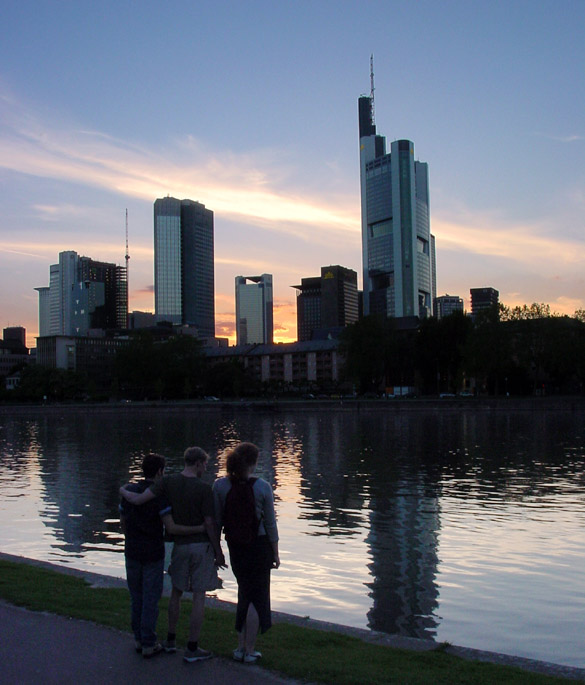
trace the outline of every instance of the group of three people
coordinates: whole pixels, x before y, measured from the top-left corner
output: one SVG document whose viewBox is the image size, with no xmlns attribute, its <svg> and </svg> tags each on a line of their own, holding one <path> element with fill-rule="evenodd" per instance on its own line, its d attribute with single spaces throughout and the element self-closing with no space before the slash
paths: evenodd
<svg viewBox="0 0 585 685">
<path fill-rule="evenodd" d="M 270 569 L 280 566 L 277 529 L 272 488 L 264 479 L 252 477 L 260 452 L 252 443 L 240 443 L 229 452 L 226 459 L 226 476 L 216 480 L 212 488 L 202 480 L 209 457 L 203 449 L 191 446 L 184 453 L 185 468 L 179 473 L 164 475 L 165 461 L 161 455 L 146 455 L 142 464 L 144 480 L 121 487 L 120 519 L 125 536 L 127 581 L 131 597 L 131 623 L 137 651 L 147 658 L 164 651 L 176 652 L 176 635 L 181 599 L 184 592 L 193 593 L 188 642 L 183 658 L 189 662 L 211 658 L 211 653 L 198 645 L 204 614 L 205 593 L 222 586 L 216 570 L 226 566 L 220 536 L 223 528 L 226 535 L 232 568 L 238 584 L 238 598 L 236 614 L 237 647 L 233 653 L 234 659 L 247 663 L 254 663 L 261 655 L 255 648 L 257 633 L 266 631 L 271 625 L 270 596 Z M 157 641 L 158 602 L 162 594 L 165 552 L 164 548 L 163 525 L 167 535 L 172 535 L 174 543 L 168 571 L 172 585 L 168 611 L 168 635 L 162 644 Z"/>
</svg>

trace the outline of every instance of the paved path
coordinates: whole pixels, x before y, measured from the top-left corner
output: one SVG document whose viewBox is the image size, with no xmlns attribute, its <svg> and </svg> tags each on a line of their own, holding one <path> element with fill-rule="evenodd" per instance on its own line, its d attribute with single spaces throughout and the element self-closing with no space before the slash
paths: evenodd
<svg viewBox="0 0 585 685">
<path fill-rule="evenodd" d="M 203 662 L 185 663 L 180 650 L 174 655 L 160 654 L 147 661 L 135 652 L 132 635 L 84 621 L 74 620 L 51 614 L 34 612 L 0 602 L 0 680 L 3 685 L 59 685 L 76 684 L 93 685 L 138 683 L 145 685 L 165 683 L 194 685 L 201 683 L 220 685 L 289 685 L 295 681 L 283 679 L 255 665 L 245 665 L 216 657 Z"/>
</svg>

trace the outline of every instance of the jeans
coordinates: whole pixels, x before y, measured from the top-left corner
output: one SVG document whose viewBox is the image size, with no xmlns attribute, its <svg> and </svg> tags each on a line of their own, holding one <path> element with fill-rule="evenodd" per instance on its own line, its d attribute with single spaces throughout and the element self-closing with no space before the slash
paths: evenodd
<svg viewBox="0 0 585 685">
<path fill-rule="evenodd" d="M 159 611 L 158 604 L 162 593 L 163 585 L 164 559 L 145 563 L 126 557 L 126 566 L 127 582 L 131 598 L 131 626 L 136 640 L 146 647 L 152 646 L 157 642 L 156 625 Z"/>
</svg>

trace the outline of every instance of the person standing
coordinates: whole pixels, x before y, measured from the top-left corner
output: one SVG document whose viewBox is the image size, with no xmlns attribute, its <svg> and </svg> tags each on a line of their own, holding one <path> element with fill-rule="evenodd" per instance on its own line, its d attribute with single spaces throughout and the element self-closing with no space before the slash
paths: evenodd
<svg viewBox="0 0 585 685">
<path fill-rule="evenodd" d="M 127 582 L 131 598 L 131 626 L 134 634 L 136 650 L 147 659 L 161 652 L 164 647 L 157 641 L 156 626 L 158 615 L 158 604 L 162 594 L 165 556 L 163 523 L 167 531 L 172 534 L 193 534 L 203 530 L 203 526 L 193 527 L 176 525 L 172 517 L 170 503 L 163 497 L 156 497 L 140 508 L 131 504 L 122 497 L 120 504 L 120 522 L 125 538 L 125 559 Z M 130 483 L 127 487 L 132 492 L 141 493 L 162 480 L 165 467 L 165 458 L 155 454 L 149 454 L 144 457 L 142 464 L 144 479 L 137 483 Z"/>
<path fill-rule="evenodd" d="M 217 567 L 225 567 L 225 561 L 220 544 L 218 531 L 215 524 L 213 498 L 210 486 L 201 480 L 208 461 L 208 454 L 200 447 L 189 447 L 184 452 L 185 467 L 181 472 L 165 476 L 141 494 L 132 493 L 122 487 L 121 494 L 133 504 L 140 505 L 162 495 L 170 502 L 175 522 L 180 525 L 191 526 L 203 525 L 203 532 L 175 537 L 168 572 L 172 582 L 172 590 L 168 612 L 169 628 L 167 638 L 163 645 L 166 652 L 171 653 L 176 652 L 176 629 L 179 617 L 181 600 L 184 592 L 192 592 L 192 605 L 187 648 L 184 653 L 184 659 L 187 663 L 211 658 L 211 652 L 201 648 L 198 643 L 204 615 L 205 593 L 222 586 L 217 574 Z"/>
<path fill-rule="evenodd" d="M 264 479 L 252 477 L 260 454 L 258 447 L 251 443 L 245 442 L 239 444 L 228 453 L 226 463 L 227 475 L 216 480 L 213 487 L 216 522 L 221 533 L 223 527 L 230 554 L 230 561 L 238 586 L 238 596 L 235 627 L 238 634 L 238 645 L 233 654 L 233 659 L 246 663 L 255 663 L 262 655 L 255 648 L 258 632 L 264 633 L 271 627 L 270 586 L 270 570 L 280 566 L 277 528 L 272 487 Z"/>
</svg>

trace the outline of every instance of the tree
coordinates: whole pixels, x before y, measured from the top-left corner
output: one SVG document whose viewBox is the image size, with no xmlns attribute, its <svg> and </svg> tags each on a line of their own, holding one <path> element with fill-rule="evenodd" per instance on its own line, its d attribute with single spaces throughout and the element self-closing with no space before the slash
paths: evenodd
<svg viewBox="0 0 585 685">
<path fill-rule="evenodd" d="M 479 390 L 498 395 L 503 387 L 507 392 L 507 380 L 513 373 L 513 364 L 509 337 L 506 332 L 500 317 L 505 315 L 508 310 L 502 305 L 495 305 L 489 308 L 482 310 L 476 315 L 473 327 L 467 341 L 465 353 L 465 364 L 469 374 L 475 377 Z"/>
<path fill-rule="evenodd" d="M 342 333 L 340 340 L 340 350 L 345 360 L 344 371 L 345 377 L 356 385 L 360 393 L 379 390 L 386 376 L 387 344 L 387 326 L 385 321 L 379 317 L 370 315 L 347 327 Z"/>
<path fill-rule="evenodd" d="M 439 320 L 433 317 L 422 321 L 418 331 L 416 350 L 416 365 L 420 374 L 422 391 L 430 393 L 451 392 L 457 392 L 462 386 L 465 370 L 464 361 L 467 342 L 472 326 L 472 320 L 461 312 L 456 312 Z"/>
<path fill-rule="evenodd" d="M 116 359 L 115 370 L 119 392 L 123 395 L 136 399 L 150 398 L 161 399 L 174 399 L 187 398 L 199 392 L 203 381 L 204 356 L 201 342 L 194 337 L 183 335 L 176 336 L 165 341 L 155 341 L 151 333 L 147 331 L 141 331 L 132 340 L 129 346 L 119 351 Z"/>
</svg>

